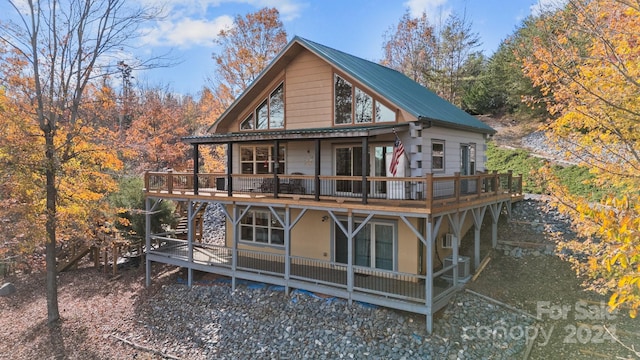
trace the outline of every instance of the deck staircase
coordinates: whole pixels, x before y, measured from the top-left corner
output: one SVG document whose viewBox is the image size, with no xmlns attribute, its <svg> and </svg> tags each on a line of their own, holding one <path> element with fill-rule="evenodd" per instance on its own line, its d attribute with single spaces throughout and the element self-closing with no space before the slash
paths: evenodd
<svg viewBox="0 0 640 360">
<path fill-rule="evenodd" d="M 179 217 L 178 222 L 175 229 L 175 233 L 177 237 L 182 239 L 186 239 L 188 234 L 188 217 L 187 210 L 181 207 L 176 209 L 176 213 Z M 194 238 L 195 241 L 200 242 L 202 238 L 204 215 L 207 206 L 203 206 L 195 215 L 194 220 L 194 227 L 195 231 Z"/>
</svg>

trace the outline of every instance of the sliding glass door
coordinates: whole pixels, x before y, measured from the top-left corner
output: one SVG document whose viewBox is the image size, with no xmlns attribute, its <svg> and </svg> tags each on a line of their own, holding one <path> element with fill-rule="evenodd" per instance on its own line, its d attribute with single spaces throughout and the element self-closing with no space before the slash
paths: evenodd
<svg viewBox="0 0 640 360">
<path fill-rule="evenodd" d="M 383 222 L 370 221 L 356 235 L 353 239 L 353 264 L 357 266 L 368 267 L 389 270 L 394 270 L 394 239 L 395 235 L 394 224 Z M 348 244 L 346 236 L 336 223 L 334 227 L 335 240 L 334 247 L 334 256 L 336 262 L 345 264 L 348 263 Z M 347 221 L 341 221 L 342 225 L 347 228 Z M 355 222 L 353 227 L 358 227 L 361 223 Z"/>
</svg>

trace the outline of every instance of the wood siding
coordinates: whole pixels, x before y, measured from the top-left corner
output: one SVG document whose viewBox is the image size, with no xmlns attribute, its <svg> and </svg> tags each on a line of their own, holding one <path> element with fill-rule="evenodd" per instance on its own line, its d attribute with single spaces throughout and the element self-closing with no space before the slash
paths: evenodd
<svg viewBox="0 0 640 360">
<path fill-rule="evenodd" d="M 287 129 L 294 129 L 332 127 L 332 109 L 333 105 L 332 96 L 332 67 L 309 51 L 305 50 L 289 63 L 286 69 L 285 101 L 286 111 L 286 123 Z"/>
</svg>

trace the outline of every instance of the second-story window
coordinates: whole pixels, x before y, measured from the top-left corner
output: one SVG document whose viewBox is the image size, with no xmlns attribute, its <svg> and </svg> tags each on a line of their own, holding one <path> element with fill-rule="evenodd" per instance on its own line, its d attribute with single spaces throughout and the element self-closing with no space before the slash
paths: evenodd
<svg viewBox="0 0 640 360">
<path fill-rule="evenodd" d="M 254 111 L 245 118 L 240 125 L 240 130 L 243 131 L 257 130 L 278 129 L 284 128 L 285 115 L 284 108 L 284 96 L 283 83 L 281 83 L 275 90 L 270 93 L 269 97 L 259 104 Z"/>
<path fill-rule="evenodd" d="M 274 146 L 240 146 L 241 174 L 267 174 L 275 172 L 281 174 L 285 173 L 285 147 L 281 145 L 278 155 L 278 162 L 275 162 Z"/>
<path fill-rule="evenodd" d="M 431 154 L 432 160 L 432 171 L 445 171 L 445 164 L 444 159 L 445 153 L 445 145 L 444 141 L 436 140 L 432 140 L 432 150 Z"/>
<path fill-rule="evenodd" d="M 363 90 L 353 85 L 341 76 L 334 74 L 334 125 L 367 124 L 375 122 L 392 122 L 396 121 L 396 113 L 392 109 L 376 100 L 369 94 Z"/>
<path fill-rule="evenodd" d="M 335 124 L 352 124 L 352 85 L 341 77 L 335 74 L 334 88 L 335 94 L 335 118 L 334 120 Z"/>
</svg>

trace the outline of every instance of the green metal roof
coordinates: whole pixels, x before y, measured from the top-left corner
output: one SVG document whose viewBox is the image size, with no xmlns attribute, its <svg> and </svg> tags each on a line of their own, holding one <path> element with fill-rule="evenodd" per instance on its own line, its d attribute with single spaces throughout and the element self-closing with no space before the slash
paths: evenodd
<svg viewBox="0 0 640 360">
<path fill-rule="evenodd" d="M 384 66 L 296 36 L 291 43 L 297 42 L 365 85 L 369 87 L 394 104 L 420 119 L 430 120 L 444 124 L 476 129 L 482 132 L 495 133 L 494 129 L 472 116 L 396 70 Z"/>
<path fill-rule="evenodd" d="M 206 135 L 198 135 L 183 137 L 182 140 L 191 144 L 203 144 L 226 143 L 230 141 L 235 142 L 272 141 L 278 139 L 290 141 L 295 140 L 303 140 L 333 138 L 348 138 L 386 134 L 390 134 L 389 129 L 401 128 L 410 124 L 406 123 L 397 124 L 393 124 L 362 126 L 345 126 L 329 128 L 318 128 L 279 130 L 240 132 L 219 133 Z"/>
<path fill-rule="evenodd" d="M 461 128 L 483 133 L 495 133 L 494 129 L 445 100 L 400 72 L 384 66 L 314 42 L 296 35 L 289 43 L 259 75 L 256 79 L 213 124 L 208 131 L 210 131 L 231 112 L 245 95 L 252 91 L 260 81 L 274 66 L 279 61 L 289 57 L 290 50 L 297 45 L 305 48 L 363 84 L 397 106 L 420 120 L 430 121 L 437 125 Z"/>
</svg>

